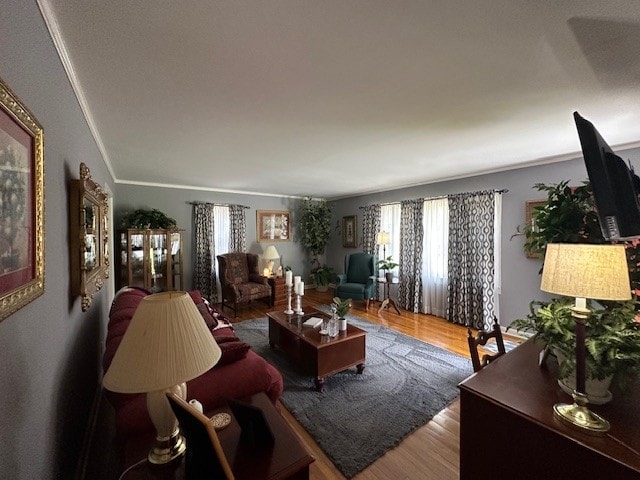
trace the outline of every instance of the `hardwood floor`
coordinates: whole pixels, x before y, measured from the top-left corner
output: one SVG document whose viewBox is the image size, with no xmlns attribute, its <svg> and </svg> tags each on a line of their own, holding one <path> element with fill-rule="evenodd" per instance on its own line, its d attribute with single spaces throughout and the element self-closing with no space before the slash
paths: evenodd
<svg viewBox="0 0 640 480">
<path fill-rule="evenodd" d="M 459 419 L 460 411 L 458 398 L 428 423 L 411 434 L 397 447 L 389 451 L 353 478 L 359 480 L 384 479 L 405 479 L 442 480 L 459 478 Z M 374 323 L 380 324 L 467 357 L 468 349 L 466 328 L 437 317 L 409 312 L 401 309 L 401 315 L 386 309 L 378 316 L 379 303 L 373 303 L 366 312 L 363 302 L 354 302 L 352 312 Z M 312 453 L 316 460 L 311 466 L 311 479 L 316 480 L 345 478 L 334 466 L 312 438 L 282 406 L 282 414 Z M 235 318 L 230 310 L 225 309 L 224 313 L 228 315 L 232 322 L 238 322 L 264 315 L 269 309 L 263 302 L 254 302 L 239 311 L 239 315 Z M 333 291 L 323 293 L 308 289 L 303 298 L 303 307 L 330 304 Z"/>
</svg>

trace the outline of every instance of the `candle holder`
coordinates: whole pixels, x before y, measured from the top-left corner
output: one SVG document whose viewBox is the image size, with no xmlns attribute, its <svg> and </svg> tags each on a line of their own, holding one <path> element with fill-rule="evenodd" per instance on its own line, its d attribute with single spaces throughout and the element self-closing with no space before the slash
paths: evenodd
<svg viewBox="0 0 640 480">
<path fill-rule="evenodd" d="M 292 309 L 291 301 L 292 299 L 292 285 L 286 285 L 287 297 L 287 308 L 284 312 L 285 314 L 290 315 L 294 313 Z"/>
<path fill-rule="evenodd" d="M 296 294 L 296 304 L 295 313 L 298 315 L 303 315 L 304 313 L 302 309 L 301 300 L 302 296 L 300 294 Z"/>
</svg>

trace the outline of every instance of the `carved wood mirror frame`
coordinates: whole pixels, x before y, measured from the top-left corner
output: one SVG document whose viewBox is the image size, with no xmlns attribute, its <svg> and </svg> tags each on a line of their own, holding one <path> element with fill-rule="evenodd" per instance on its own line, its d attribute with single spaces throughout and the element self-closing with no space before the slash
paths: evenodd
<svg viewBox="0 0 640 480">
<path fill-rule="evenodd" d="M 108 195 L 99 184 L 92 179 L 89 169 L 85 164 L 80 163 L 80 180 L 72 179 L 70 187 L 70 247 L 72 296 L 82 296 L 82 311 L 88 310 L 91 305 L 94 295 L 101 289 L 109 275 L 108 228 Z"/>
</svg>

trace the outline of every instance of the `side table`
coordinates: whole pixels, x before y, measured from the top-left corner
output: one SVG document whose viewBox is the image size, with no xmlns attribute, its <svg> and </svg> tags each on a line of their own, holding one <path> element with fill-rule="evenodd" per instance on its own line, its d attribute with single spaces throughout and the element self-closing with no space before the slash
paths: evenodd
<svg viewBox="0 0 640 480">
<path fill-rule="evenodd" d="M 277 277 L 272 277 L 268 278 L 269 285 L 271 286 L 272 292 L 271 302 L 273 307 L 279 307 L 287 305 L 287 298 L 286 294 L 285 277 L 283 276 Z"/>
<path fill-rule="evenodd" d="M 246 446 L 240 440 L 240 426 L 229 408 L 225 406 L 206 413 L 210 416 L 223 411 L 233 416 L 230 426 L 216 432 L 228 462 L 236 480 L 277 479 L 303 480 L 309 478 L 309 466 L 315 459 L 309 453 L 294 432 L 263 392 L 242 400 L 261 409 L 274 436 L 275 442 L 271 448 L 260 450 Z M 180 459 L 179 463 L 159 466 L 144 461 L 129 470 L 122 476 L 120 480 L 185 480 L 184 461 Z M 132 465 L 144 458 L 153 442 L 154 434 L 131 439 L 125 444 L 125 465 Z"/>
<path fill-rule="evenodd" d="M 388 308 L 389 305 L 393 306 L 393 307 L 400 316 L 401 312 L 395 302 L 390 296 L 390 285 L 399 285 L 399 280 L 397 277 L 392 279 L 389 283 L 385 277 L 380 277 L 376 279 L 378 283 L 383 285 L 384 291 L 384 299 L 379 309 L 378 310 L 378 314 L 380 314 L 384 308 Z"/>
</svg>

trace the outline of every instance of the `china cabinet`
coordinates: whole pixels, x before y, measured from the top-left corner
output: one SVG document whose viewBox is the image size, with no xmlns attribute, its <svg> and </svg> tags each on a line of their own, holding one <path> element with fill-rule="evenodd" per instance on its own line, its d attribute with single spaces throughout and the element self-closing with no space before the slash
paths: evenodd
<svg viewBox="0 0 640 480">
<path fill-rule="evenodd" d="M 154 293 L 172 290 L 183 290 L 183 230 L 175 229 L 127 229 L 119 232 L 119 244 L 118 289 L 125 286 L 142 287 Z"/>
</svg>

